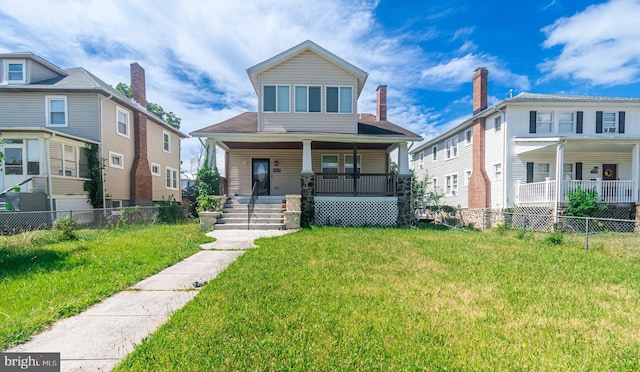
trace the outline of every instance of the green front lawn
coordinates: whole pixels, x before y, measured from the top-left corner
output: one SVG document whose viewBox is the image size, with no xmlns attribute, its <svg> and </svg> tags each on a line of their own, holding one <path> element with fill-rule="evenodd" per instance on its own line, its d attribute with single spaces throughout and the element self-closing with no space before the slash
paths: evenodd
<svg viewBox="0 0 640 372">
<path fill-rule="evenodd" d="M 91 305 L 199 251 L 199 244 L 210 240 L 201 233 L 197 224 L 165 225 L 141 226 L 108 230 L 80 230 L 76 232 L 80 240 L 61 242 L 55 237 L 56 231 L 34 232 L 8 237 L 0 237 L 0 350 L 27 340 L 34 334 L 43 330 L 55 320 L 77 314 Z"/>
<path fill-rule="evenodd" d="M 593 249 L 586 252 L 578 241 L 556 246 L 543 243 L 541 235 L 518 240 L 515 233 L 438 231 L 361 228 L 316 228 L 260 242 L 260 249 L 250 250 L 201 290 L 200 294 L 123 361 L 118 370 L 414 370 L 418 369 L 507 370 L 623 370 L 640 368 L 640 245 L 637 237 L 600 236 L 591 240 Z"/>
</svg>

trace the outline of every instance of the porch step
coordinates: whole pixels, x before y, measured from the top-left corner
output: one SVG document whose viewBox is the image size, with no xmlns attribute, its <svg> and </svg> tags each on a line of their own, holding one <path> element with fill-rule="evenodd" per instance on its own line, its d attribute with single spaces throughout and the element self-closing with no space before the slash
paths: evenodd
<svg viewBox="0 0 640 372">
<path fill-rule="evenodd" d="M 279 230 L 284 229 L 284 218 L 283 213 L 286 208 L 286 202 L 284 197 L 280 196 L 260 196 L 256 198 L 249 228 L 255 230 Z M 233 229 L 246 230 L 248 222 L 248 205 L 251 197 L 246 196 L 235 196 L 229 198 L 223 207 L 221 216 L 215 226 L 218 230 Z"/>
<path fill-rule="evenodd" d="M 253 224 L 253 220 L 249 228 L 251 230 L 284 230 L 284 224 L 278 223 Z M 227 223 L 223 224 L 215 224 L 215 230 L 247 230 L 247 224 L 245 223 L 239 224 L 241 223 Z"/>
</svg>

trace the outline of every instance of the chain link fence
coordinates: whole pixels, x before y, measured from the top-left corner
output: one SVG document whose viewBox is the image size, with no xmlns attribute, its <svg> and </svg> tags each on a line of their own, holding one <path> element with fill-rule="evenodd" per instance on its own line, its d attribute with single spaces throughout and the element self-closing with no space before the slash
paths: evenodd
<svg viewBox="0 0 640 372">
<path fill-rule="evenodd" d="M 79 228 L 108 228 L 123 225 L 151 223 L 156 221 L 160 212 L 161 206 L 151 206 L 147 207 L 139 206 L 134 207 L 112 208 L 84 210 L 52 211 L 38 211 L 28 212 L 14 211 L 0 212 L 0 234 L 5 235 L 11 235 L 38 230 L 47 230 L 52 228 L 56 220 L 67 217 L 74 221 Z M 181 218 L 187 218 L 188 210 L 182 206 L 180 214 Z"/>
<path fill-rule="evenodd" d="M 589 238 L 595 234 L 610 233 L 635 233 L 640 232 L 640 221 L 623 219 L 595 218 L 591 217 L 559 216 L 555 217 L 550 213 L 535 214 L 513 213 L 504 213 L 504 224 L 514 230 L 521 230 L 523 234 L 528 231 L 548 233 L 555 232 L 559 232 L 584 237 L 585 244 L 585 248 L 589 249 Z"/>
</svg>

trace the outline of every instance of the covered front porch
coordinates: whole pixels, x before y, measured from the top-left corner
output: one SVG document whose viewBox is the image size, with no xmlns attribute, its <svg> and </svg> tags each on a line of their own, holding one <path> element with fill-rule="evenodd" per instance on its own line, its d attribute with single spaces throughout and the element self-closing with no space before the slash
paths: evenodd
<svg viewBox="0 0 640 372">
<path fill-rule="evenodd" d="M 640 138 L 582 138 L 578 139 L 560 138 L 530 139 L 515 138 L 516 152 L 526 174 L 526 178 L 514 177 L 515 205 L 548 204 L 558 205 L 567 202 L 567 195 L 578 189 L 596 193 L 600 203 L 613 204 L 640 202 Z"/>
</svg>

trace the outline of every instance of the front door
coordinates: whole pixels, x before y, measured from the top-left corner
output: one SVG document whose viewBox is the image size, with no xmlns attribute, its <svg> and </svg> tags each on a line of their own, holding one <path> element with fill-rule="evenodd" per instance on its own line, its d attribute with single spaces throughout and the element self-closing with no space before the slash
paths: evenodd
<svg viewBox="0 0 640 372">
<path fill-rule="evenodd" d="M 3 151 L 6 159 L 0 164 L 0 192 L 11 186 L 19 183 L 23 181 L 27 178 L 25 153 L 23 141 L 21 140 L 5 140 L 7 142 L 3 147 Z"/>
<path fill-rule="evenodd" d="M 252 185 L 256 184 L 257 191 L 257 195 L 270 195 L 270 159 L 252 159 Z"/>
<path fill-rule="evenodd" d="M 613 181 L 617 180 L 617 164 L 602 164 L 602 181 Z M 608 182 L 603 184 L 602 195 L 604 201 L 615 201 L 616 193 L 617 191 L 615 182 Z"/>
</svg>

